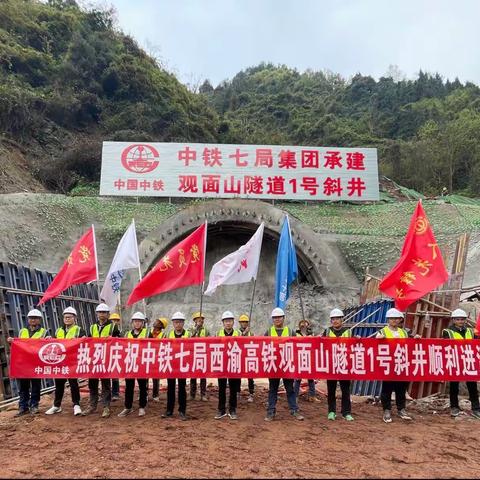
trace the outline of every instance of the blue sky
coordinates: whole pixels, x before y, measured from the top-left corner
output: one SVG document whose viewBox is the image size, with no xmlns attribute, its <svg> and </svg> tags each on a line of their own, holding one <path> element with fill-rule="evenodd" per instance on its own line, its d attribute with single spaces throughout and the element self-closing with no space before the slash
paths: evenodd
<svg viewBox="0 0 480 480">
<path fill-rule="evenodd" d="M 480 84 L 480 64 L 478 50 L 480 42 L 480 0 L 402 0 L 208 0 L 114 0 L 109 2 L 117 10 L 118 28 L 132 36 L 151 54 L 155 55 L 167 69 L 174 72 L 183 83 L 196 84 L 207 77 L 214 85 L 233 76 L 241 70 L 264 61 L 287 65 L 298 69 L 329 70 L 348 78 L 358 72 L 371 75 L 377 78 L 387 72 L 390 65 L 397 65 L 408 78 L 413 78 L 420 69 L 430 72 L 438 72 L 445 78 L 467 80 Z"/>
</svg>

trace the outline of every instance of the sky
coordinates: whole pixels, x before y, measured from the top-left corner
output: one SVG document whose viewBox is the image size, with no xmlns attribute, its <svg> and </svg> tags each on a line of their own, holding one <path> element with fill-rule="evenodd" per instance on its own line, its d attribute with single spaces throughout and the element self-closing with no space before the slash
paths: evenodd
<svg viewBox="0 0 480 480">
<path fill-rule="evenodd" d="M 391 65 L 397 66 L 406 78 L 415 78 L 419 70 L 440 74 L 445 78 L 480 83 L 480 56 L 477 49 L 480 44 L 480 0 L 219 0 L 110 0 L 109 4 L 117 11 L 118 28 L 135 38 L 146 51 L 157 58 L 164 67 L 176 74 L 181 81 L 194 87 L 207 79 L 215 86 L 222 81 L 230 79 L 241 70 L 265 61 L 289 66 L 298 70 L 328 70 L 348 78 L 357 73 L 378 78 L 386 73 Z"/>
</svg>

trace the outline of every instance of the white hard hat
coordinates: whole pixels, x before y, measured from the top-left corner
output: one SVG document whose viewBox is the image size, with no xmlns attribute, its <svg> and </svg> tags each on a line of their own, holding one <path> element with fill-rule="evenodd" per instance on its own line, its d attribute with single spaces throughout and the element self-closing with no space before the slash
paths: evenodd
<svg viewBox="0 0 480 480">
<path fill-rule="evenodd" d="M 27 315 L 27 319 L 29 317 L 38 317 L 43 318 L 42 313 L 37 309 L 33 309 L 29 311 Z"/>
<path fill-rule="evenodd" d="M 141 312 L 136 312 L 132 315 L 131 319 L 132 321 L 135 320 L 140 320 L 145 321 L 146 319 L 145 315 Z"/>
<path fill-rule="evenodd" d="M 222 321 L 226 319 L 233 319 L 235 318 L 233 313 L 230 311 L 226 311 L 222 313 L 222 318 L 221 316 Z"/>
<path fill-rule="evenodd" d="M 96 308 L 96 312 L 110 312 L 110 310 L 109 306 L 104 303 L 100 303 Z"/>
<path fill-rule="evenodd" d="M 174 320 L 181 320 L 185 321 L 185 316 L 182 312 L 178 311 L 174 313 L 171 318 L 172 322 Z"/>
<path fill-rule="evenodd" d="M 344 315 L 343 311 L 337 308 L 334 308 L 330 313 L 330 318 L 341 317 L 345 316 Z"/>
<path fill-rule="evenodd" d="M 467 318 L 468 316 L 466 312 L 462 309 L 457 309 L 451 312 L 451 318 Z"/>
<path fill-rule="evenodd" d="M 63 312 L 63 315 L 68 314 L 72 314 L 76 316 L 77 316 L 77 312 L 75 308 L 70 306 L 68 307 L 66 307 Z"/>
<path fill-rule="evenodd" d="M 272 310 L 271 317 L 278 317 L 285 316 L 285 314 L 284 310 L 278 307 Z"/>
<path fill-rule="evenodd" d="M 386 318 L 404 318 L 404 314 L 397 309 L 395 308 L 390 308 L 386 313 Z"/>
</svg>

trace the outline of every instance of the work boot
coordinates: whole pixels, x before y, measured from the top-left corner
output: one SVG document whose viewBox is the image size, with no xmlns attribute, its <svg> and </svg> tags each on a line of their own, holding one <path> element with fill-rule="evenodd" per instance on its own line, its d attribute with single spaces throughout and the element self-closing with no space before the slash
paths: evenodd
<svg viewBox="0 0 480 480">
<path fill-rule="evenodd" d="M 460 414 L 460 409 L 455 407 L 451 408 L 451 416 L 454 417 L 458 417 Z"/>
<path fill-rule="evenodd" d="M 161 418 L 167 418 L 172 417 L 173 413 L 174 412 L 166 411 L 165 413 L 161 415 Z"/>
<path fill-rule="evenodd" d="M 389 410 L 384 410 L 383 419 L 384 422 L 386 423 L 390 423 L 392 422 L 391 411 Z"/>
<path fill-rule="evenodd" d="M 103 418 L 108 418 L 110 415 L 110 408 L 107 406 L 103 408 L 102 417 Z"/>
<path fill-rule="evenodd" d="M 410 421 L 408 420 L 413 420 L 411 416 L 408 415 L 405 409 L 402 409 L 398 412 L 398 416 L 404 420 Z"/>
<path fill-rule="evenodd" d="M 33 416 L 34 415 L 41 413 L 39 412 L 39 408 L 35 406 L 30 408 L 30 412 Z"/>
<path fill-rule="evenodd" d="M 62 411 L 61 407 L 60 407 L 53 406 L 44 413 L 47 415 L 52 415 L 57 413 L 61 413 Z"/>
<path fill-rule="evenodd" d="M 151 399 L 155 402 L 160 402 L 160 398 L 157 396 L 155 397 L 154 397 Z"/>
<path fill-rule="evenodd" d="M 350 414 L 345 414 L 347 415 L 343 415 L 343 418 L 347 421 L 354 421 L 354 417 Z"/>
<path fill-rule="evenodd" d="M 227 413 L 224 411 L 218 411 L 214 418 L 214 419 L 218 420 L 227 416 Z"/>
<path fill-rule="evenodd" d="M 29 410 L 19 410 L 14 416 L 14 418 L 16 418 L 29 414 Z"/>
<path fill-rule="evenodd" d="M 120 417 L 125 417 L 129 415 L 129 414 L 133 412 L 133 408 L 125 408 L 117 415 Z M 102 415 L 103 417 L 103 414 Z"/>
<path fill-rule="evenodd" d="M 270 422 L 274 420 L 275 415 L 273 414 L 267 414 L 267 415 L 264 419 L 265 421 Z"/>
<path fill-rule="evenodd" d="M 208 402 L 208 399 L 206 395 L 202 395 L 200 400 L 203 402 Z"/>
<path fill-rule="evenodd" d="M 290 414 L 297 420 L 302 421 L 304 420 L 304 416 L 302 415 L 297 411 L 293 412 Z"/>
<path fill-rule="evenodd" d="M 146 414 L 146 412 L 145 408 L 139 408 L 138 416 L 141 417 L 145 416 Z"/>
<path fill-rule="evenodd" d="M 80 405 L 74 405 L 74 416 L 77 416 L 82 415 L 82 411 Z"/>
<path fill-rule="evenodd" d="M 96 412 L 97 408 L 96 404 L 95 406 L 93 406 L 89 405 L 86 410 L 85 409 L 82 413 L 83 416 L 86 416 Z"/>
<path fill-rule="evenodd" d="M 229 414 L 230 419 L 233 420 L 237 420 L 238 418 L 238 417 L 235 411 L 231 411 Z"/>
<path fill-rule="evenodd" d="M 188 420 L 187 419 L 186 413 L 182 412 L 179 412 L 179 416 L 180 420 L 184 421 Z"/>
<path fill-rule="evenodd" d="M 120 396 L 116 395 L 112 395 L 111 400 L 113 402 L 120 400 Z"/>
<path fill-rule="evenodd" d="M 249 403 L 253 403 L 254 401 L 254 396 L 253 394 L 249 394 L 247 401 Z"/>
</svg>

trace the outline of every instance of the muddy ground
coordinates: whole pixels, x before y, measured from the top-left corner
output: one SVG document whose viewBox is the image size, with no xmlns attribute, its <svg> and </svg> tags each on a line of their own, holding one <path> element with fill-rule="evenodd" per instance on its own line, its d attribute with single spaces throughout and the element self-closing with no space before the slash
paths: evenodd
<svg viewBox="0 0 480 480">
<path fill-rule="evenodd" d="M 343 420 L 326 421 L 325 385 L 317 384 L 319 403 L 310 403 L 301 398 L 300 405 L 305 421 L 296 421 L 289 416 L 285 396 L 280 398 L 275 422 L 264 423 L 266 391 L 264 383 L 258 386 L 254 404 L 247 403 L 245 389 L 240 396 L 237 421 L 212 419 L 216 411 L 217 394 L 214 384 L 210 387 L 210 402 L 192 401 L 188 406 L 189 421 L 183 422 L 176 418 L 160 419 L 165 407 L 165 390 L 162 391 L 160 403 L 149 402 L 147 417 L 139 418 L 135 413 L 125 418 L 116 417 L 122 406 L 122 401 L 112 403 L 112 418 L 100 419 L 100 413 L 87 417 L 73 417 L 68 391 L 62 413 L 48 417 L 43 414 L 14 419 L 14 408 L 0 413 L 0 433 L 4 439 L 0 451 L 1 477 L 68 478 L 152 478 L 156 477 L 245 478 L 263 477 L 274 478 L 351 477 L 380 478 L 471 478 L 480 476 L 480 464 L 476 450 L 480 433 L 480 422 L 465 414 L 455 420 L 450 418 L 445 399 L 430 403 L 410 402 L 409 409 L 416 419 L 408 424 L 397 417 L 388 426 L 381 421 L 381 407 L 354 396 L 353 413 L 356 421 L 348 423 Z M 52 399 L 44 395 L 41 404 L 42 413 L 51 405 Z M 82 406 L 87 404 L 87 391 L 82 389 Z"/>
</svg>

